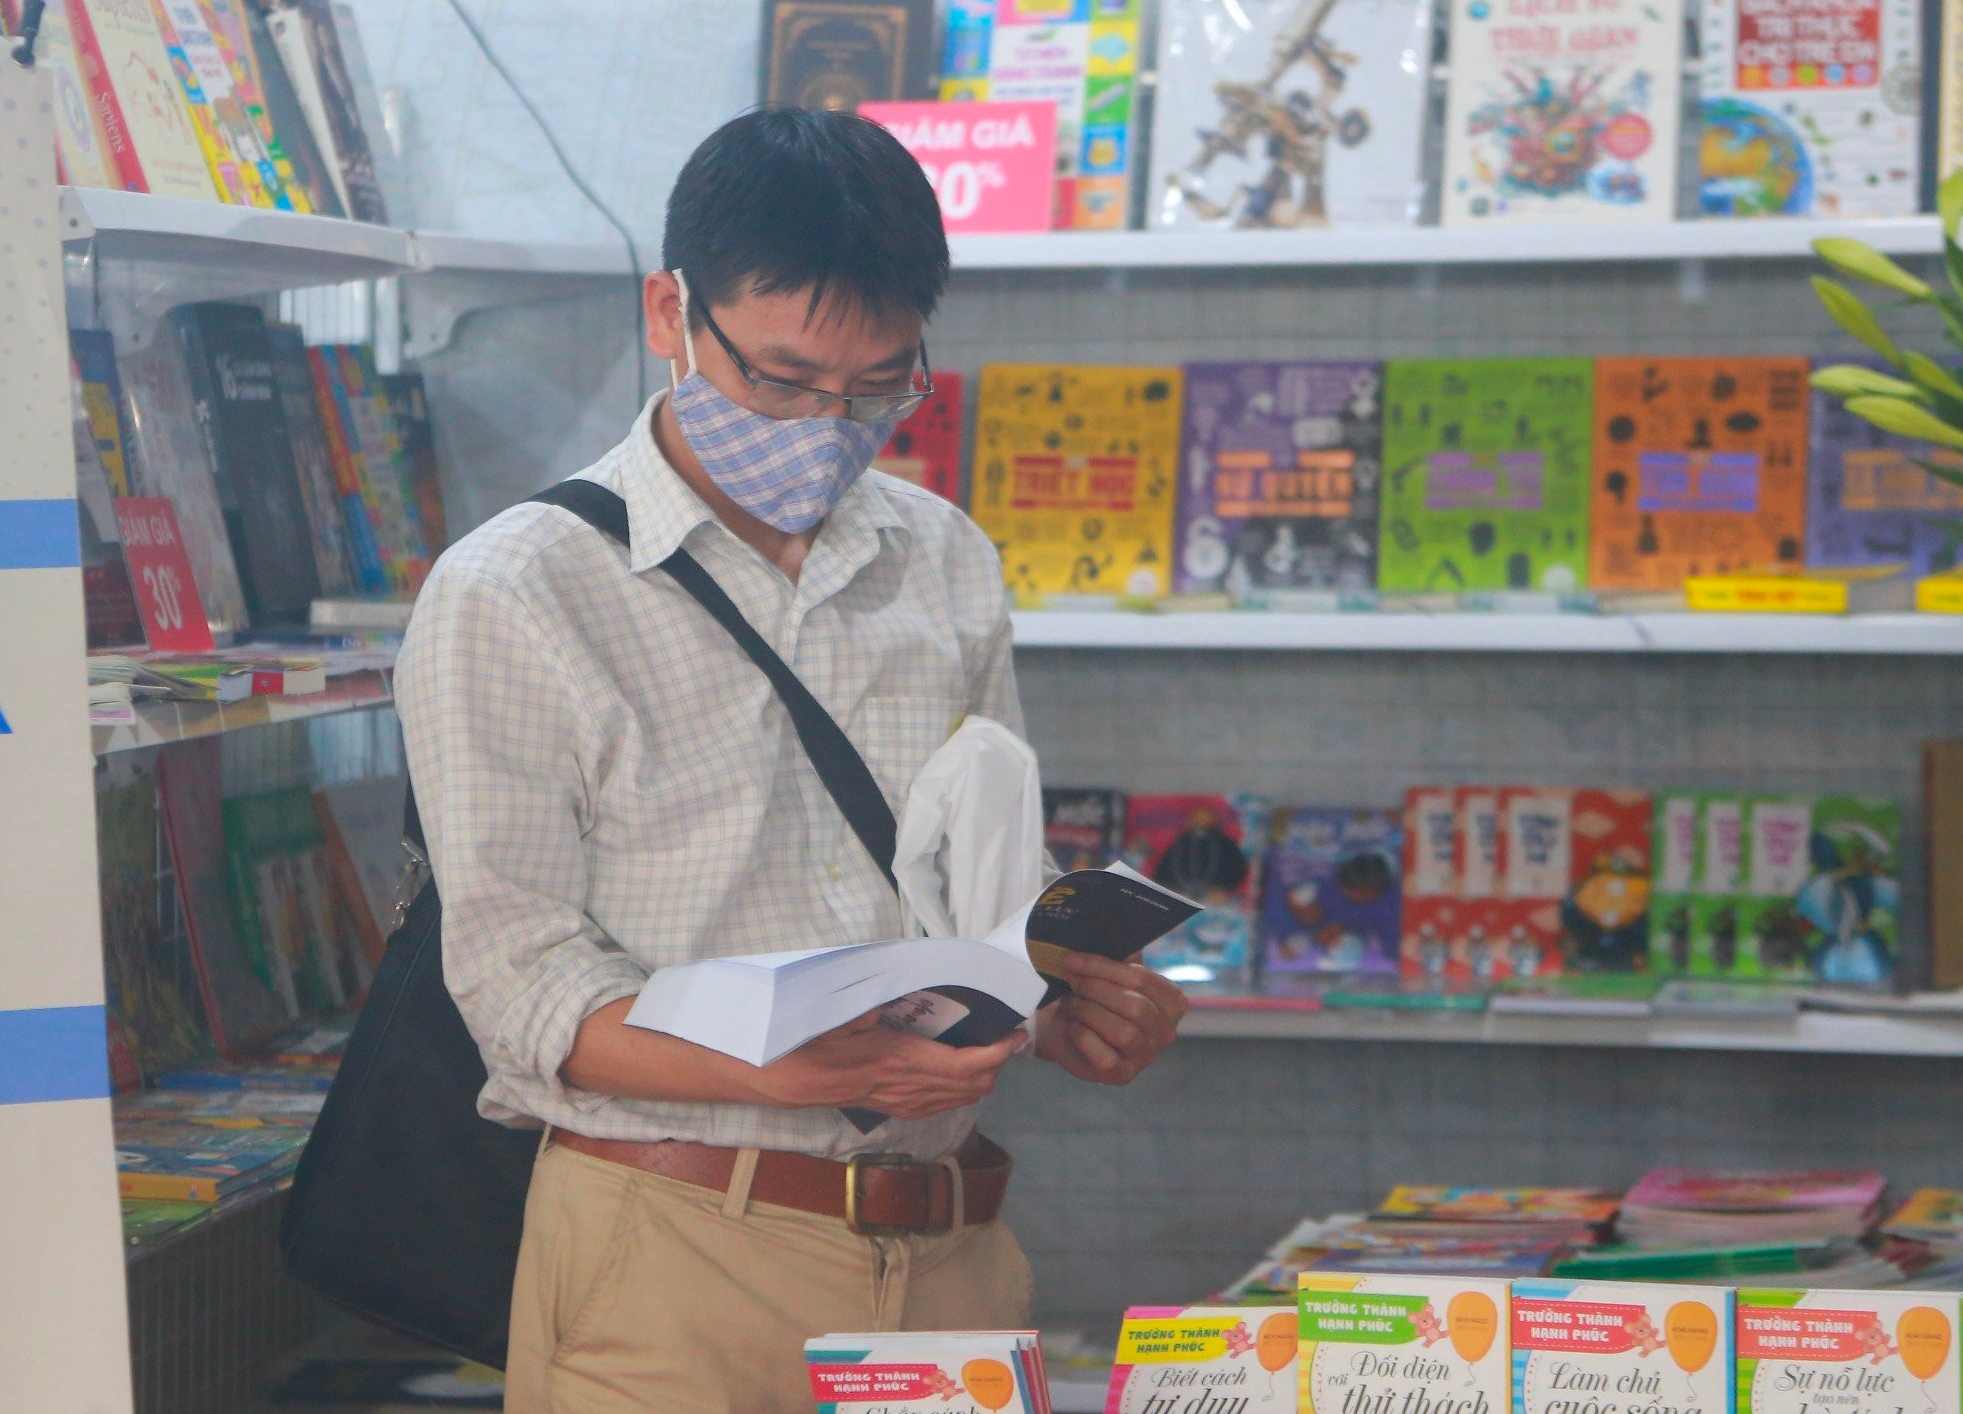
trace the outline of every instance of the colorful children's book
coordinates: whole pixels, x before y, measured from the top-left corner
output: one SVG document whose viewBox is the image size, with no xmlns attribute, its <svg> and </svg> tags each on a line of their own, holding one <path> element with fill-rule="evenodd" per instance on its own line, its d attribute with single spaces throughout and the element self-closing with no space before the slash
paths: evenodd
<svg viewBox="0 0 1963 1414">
<path fill-rule="evenodd" d="M 1042 791 L 1045 825 L 1045 844 L 1059 871 L 1066 874 L 1081 869 L 1102 868 L 1122 856 L 1126 817 L 1126 796 L 1119 791 L 1103 789 L 1046 788 Z"/>
<path fill-rule="evenodd" d="M 1886 1185 L 1884 1176 L 1873 1170 L 1761 1171 L 1710 1171 L 1664 1168 L 1648 1172 L 1625 1197 L 1619 1225 L 1620 1236 L 1631 1246 L 1661 1249 L 1746 1242 L 1812 1242 L 1859 1239 L 1877 1222 Z"/>
<path fill-rule="evenodd" d="M 1238 794 L 1227 796 L 1189 795 L 1131 795 L 1127 805 L 1125 848 L 1127 862 L 1159 884 L 1204 905 L 1205 910 L 1148 947 L 1145 960 L 1174 979 L 1194 982 L 1247 980 L 1252 962 L 1261 865 L 1268 838 L 1270 806 L 1257 796 Z"/>
<path fill-rule="evenodd" d="M 137 1246 L 153 1244 L 168 1235 L 191 1226 L 210 1215 L 211 1205 L 180 1200 L 124 1198 L 121 1204 L 123 1236 L 128 1245 Z"/>
<path fill-rule="evenodd" d="M 1812 394 L 1806 534 L 1806 567 L 1828 568 L 1906 565 L 1919 574 L 1948 573 L 1963 563 L 1963 487 L 1932 475 L 1916 462 L 1928 459 L 1963 471 L 1963 455 L 1888 434 L 1846 411 L 1842 399 L 1818 390 Z"/>
<path fill-rule="evenodd" d="M 1424 201 L 1420 166 L 1432 46 L 1432 0 L 1169 0 L 1159 11 L 1159 83 L 1154 106 L 1152 180 L 1147 202 L 1147 224 L 1162 229 L 1260 229 L 1409 223 L 1418 219 Z"/>
<path fill-rule="evenodd" d="M 1653 808 L 1652 872 L 1650 907 L 1650 971 L 1665 976 L 1688 973 L 1692 962 L 1692 911 L 1699 884 L 1701 800 L 1695 793 L 1669 792 L 1656 796 Z"/>
<path fill-rule="evenodd" d="M 1914 1191 L 1903 1205 L 1890 1216 L 1884 1225 L 1886 1231 L 1897 1235 L 1931 1241 L 1963 1242 L 1963 1190 L 1940 1188 L 1922 1188 Z"/>
<path fill-rule="evenodd" d="M 447 516 L 442 495 L 441 470 L 436 454 L 435 427 L 422 374 L 409 372 L 381 376 L 380 382 L 397 430 L 407 470 L 407 494 L 422 541 L 425 558 L 432 563 L 448 544 Z"/>
<path fill-rule="evenodd" d="M 1306 807 L 1277 815 L 1264 871 L 1260 928 L 1265 965 L 1269 972 L 1396 973 L 1399 963 L 1402 833 L 1398 811 Z"/>
<path fill-rule="evenodd" d="M 1130 223 L 1132 177 L 1140 162 L 1135 151 L 1141 0 L 955 0 L 949 13 L 940 97 L 947 100 L 1034 101 L 1055 103 L 1057 115 L 1056 229 L 1122 229 Z"/>
<path fill-rule="evenodd" d="M 329 597 L 352 593 L 356 583 L 347 543 L 347 527 L 337 493 L 333 463 L 319 420 L 311 373 L 301 332 L 295 325 L 269 325 L 266 333 L 283 419 L 288 435 L 297 486 L 301 496 L 321 593 Z"/>
<path fill-rule="evenodd" d="M 933 376 L 934 391 L 911 416 L 897 427 L 875 463 L 879 470 L 935 492 L 958 505 L 962 500 L 962 444 L 965 406 L 963 395 L 963 374 L 936 370 Z"/>
<path fill-rule="evenodd" d="M 1737 974 L 1871 986 L 1888 985 L 1894 978 L 1899 952 L 1901 813 L 1893 802 L 1854 797 L 1764 798 L 1751 803 L 1745 818 L 1746 877 L 1736 910 L 1740 946 Z"/>
<path fill-rule="evenodd" d="M 1603 1227 L 1614 1218 L 1620 1205 L 1617 1195 L 1596 1189 L 1547 1187 L 1459 1187 L 1436 1185 L 1400 1185 L 1393 1188 L 1377 1206 L 1372 1218 L 1382 1220 L 1519 1225 L 1546 1224 L 1569 1226 Z"/>
<path fill-rule="evenodd" d="M 1561 908 L 1561 950 L 1568 968 L 1584 972 L 1626 973 L 1647 970 L 1653 859 L 1653 799 L 1643 792 L 1584 789 L 1574 791 L 1569 804 L 1570 862 Z"/>
<path fill-rule="evenodd" d="M 81 385 L 82 407 L 93 436 L 97 458 L 108 477 L 112 493 L 116 498 L 137 495 L 129 465 L 130 443 L 121 384 L 111 335 L 105 331 L 70 329 L 70 349 Z"/>
<path fill-rule="evenodd" d="M 277 1181 L 296 1165 L 309 1133 L 305 1127 L 290 1125 L 254 1125 L 244 1128 L 159 1119 L 139 1122 L 117 1129 L 116 1146 L 119 1186 L 122 1197 L 215 1203 L 237 1191 Z"/>
<path fill-rule="evenodd" d="M 1507 1281 L 1477 1278 L 1334 1274 L 1325 1270 L 1302 1273 L 1298 1287 L 1300 1356 L 1298 1409 L 1305 1414 L 1362 1414 L 1366 1411 L 1429 1411 L 1433 1414 L 1502 1414 L 1509 1406 L 1511 1295 Z"/>
<path fill-rule="evenodd" d="M 1169 590 L 1182 380 L 1177 367 L 986 365 L 981 372 L 971 504 L 975 520 L 1001 550 L 1007 584 L 1027 602 L 1051 594 L 1156 597 Z"/>
<path fill-rule="evenodd" d="M 1910 215 L 1920 202 L 1921 8 L 1908 0 L 1856 0 L 1823 9 L 1800 0 L 1708 0 L 1703 4 L 1699 150 L 1699 205 L 1704 216 L 1809 216 L 1832 218 Z"/>
<path fill-rule="evenodd" d="M 1442 984 L 1451 976 L 1454 941 L 1459 935 L 1463 910 L 1460 894 L 1460 813 L 1453 788 L 1419 787 L 1407 792 L 1402 814 L 1403 856 L 1403 893 L 1400 912 L 1399 972 L 1408 979 L 1423 979 Z"/>
<path fill-rule="evenodd" d="M 1588 506 L 1594 374 L 1591 360 L 1571 359 L 1397 360 L 1388 365 L 1379 584 L 1384 593 L 1440 594 L 1488 590 L 1570 591 L 1584 585 L 1588 566 Z"/>
<path fill-rule="evenodd" d="M 1269 1309 L 1258 1306 L 1137 1307 L 1126 1310 L 1104 1407 L 1107 1414 L 1155 1414 L 1187 1407 L 1236 1411 L 1240 1414 L 1293 1414 L 1296 1409 L 1297 1315 L 1293 1309 Z"/>
<path fill-rule="evenodd" d="M 817 1414 L 894 1414 L 914 1410 L 951 1414 L 1049 1414 L 1051 1406 L 1040 1343 L 1035 1332 L 828 1333 L 807 1341 L 804 1354 Z"/>
<path fill-rule="evenodd" d="M 179 81 L 161 37 L 150 0 L 65 0 L 65 11 L 93 108 L 99 113 L 124 190 L 211 200 L 216 190 L 185 105 Z"/>
<path fill-rule="evenodd" d="M 1602 358 L 1596 364 L 1590 587 L 1599 590 L 1676 590 L 1689 576 L 1792 569 L 1801 563 L 1806 513 L 1808 362 L 1802 358 Z"/>
<path fill-rule="evenodd" d="M 1512 1284 L 1513 1411 L 1517 1414 L 1569 1414 L 1590 1397 L 1631 1409 L 1660 1406 L 1685 1414 L 1733 1414 L 1733 1292 L 1722 1287 L 1527 1279 Z"/>
<path fill-rule="evenodd" d="M 333 474 L 336 499 L 340 507 L 353 574 L 361 590 L 368 593 L 385 593 L 395 581 L 390 571 L 400 554 L 366 488 L 367 472 L 355 430 L 354 413 L 340 375 L 338 352 L 330 347 L 311 347 L 306 350 L 318 421 Z"/>
<path fill-rule="evenodd" d="M 246 105 L 225 48 L 211 22 L 211 12 L 200 0 L 151 0 L 174 64 L 182 60 L 179 76 L 188 114 L 199 134 L 219 197 L 234 204 L 267 208 L 292 209 L 258 125 Z"/>
<path fill-rule="evenodd" d="M 1460 910 L 1458 928 L 1452 939 L 1447 974 L 1451 979 L 1486 985 L 1506 978 L 1536 976 L 1542 969 L 1539 949 L 1514 952 L 1505 933 L 1504 881 L 1502 872 L 1500 792 L 1490 786 L 1459 787 L 1454 793 L 1457 822 L 1455 845 Z"/>
<path fill-rule="evenodd" d="M 1684 23 L 1682 0 L 1600 0 L 1588 6 L 1468 5 L 1452 10 L 1442 218 L 1445 225 L 1514 221 L 1662 221 L 1674 218 Z"/>
<path fill-rule="evenodd" d="M 1740 1289 L 1737 1298 L 1737 1414 L 1807 1414 L 1837 1404 L 1853 1409 L 1920 1408 L 1923 1414 L 1957 1414 L 1963 1395 L 1963 1379 L 1959 1378 L 1958 1323 L 1963 1301 L 1955 1292 L 1885 1292 L 1760 1287 Z"/>
<path fill-rule="evenodd" d="M 344 1008 L 363 991 L 367 978 L 359 940 L 333 907 L 332 875 L 311 794 L 304 786 L 226 799 L 223 806 L 229 885 L 237 932 L 253 961 L 255 973 L 279 995 L 289 1020 L 323 1016 Z"/>
<path fill-rule="evenodd" d="M 1183 593 L 1226 592 L 1244 603 L 1298 590 L 1370 591 L 1375 585 L 1381 452 L 1382 366 L 1376 363 L 1296 362 L 1292 363 L 1199 363 L 1185 368 L 1185 412 L 1178 480 L 1176 591 Z"/>
</svg>

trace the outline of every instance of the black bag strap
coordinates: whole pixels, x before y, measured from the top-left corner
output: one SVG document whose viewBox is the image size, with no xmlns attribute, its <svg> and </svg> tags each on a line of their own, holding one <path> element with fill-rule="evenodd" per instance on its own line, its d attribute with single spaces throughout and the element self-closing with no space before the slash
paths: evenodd
<svg viewBox="0 0 1963 1414">
<path fill-rule="evenodd" d="M 847 735 L 791 669 L 750 624 L 712 576 L 684 549 L 679 547 L 658 566 L 715 618 L 770 681 L 789 712 L 801 744 L 831 797 L 888 882 L 898 890 L 891 864 L 896 850 L 897 823 L 880 787 Z M 627 505 L 618 494 L 596 482 L 572 479 L 548 488 L 528 500 L 565 509 L 626 547 L 630 541 Z M 412 789 L 405 810 L 404 838 L 423 855 L 427 853 Z"/>
</svg>

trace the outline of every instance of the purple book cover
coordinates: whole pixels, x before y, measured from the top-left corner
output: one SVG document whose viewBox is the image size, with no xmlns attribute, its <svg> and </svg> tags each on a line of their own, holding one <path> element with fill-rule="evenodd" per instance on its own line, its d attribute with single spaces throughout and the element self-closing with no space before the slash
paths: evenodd
<svg viewBox="0 0 1963 1414">
<path fill-rule="evenodd" d="M 1916 573 L 1937 573 L 1956 568 L 1963 557 L 1963 488 L 1936 479 L 1914 463 L 1913 458 L 1949 461 L 1963 468 L 1963 457 L 1883 432 L 1845 411 L 1838 399 L 1815 389 L 1813 395 L 1807 518 L 1807 566 L 1818 569 L 1909 563 Z"/>
<path fill-rule="evenodd" d="M 1263 591 L 1312 590 L 1367 591 L 1376 585 L 1383 367 L 1375 362 L 1254 362 L 1188 364 L 1176 531 L 1175 592 L 1227 592 L 1238 598 Z"/>
<path fill-rule="evenodd" d="M 1402 832 L 1398 811 L 1374 809 L 1346 810 L 1309 807 L 1291 812 L 1269 852 L 1260 920 L 1267 967 L 1270 972 L 1396 973 L 1398 966 L 1401 887 Z"/>
</svg>

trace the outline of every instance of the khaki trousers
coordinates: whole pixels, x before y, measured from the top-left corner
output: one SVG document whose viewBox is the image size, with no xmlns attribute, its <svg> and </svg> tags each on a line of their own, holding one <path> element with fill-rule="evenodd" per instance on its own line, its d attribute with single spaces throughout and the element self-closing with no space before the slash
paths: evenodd
<svg viewBox="0 0 1963 1414">
<path fill-rule="evenodd" d="M 1032 1292 L 1030 1265 L 1012 1234 L 1000 1221 L 947 1234 L 886 1239 L 854 1236 L 837 1220 L 747 1200 L 751 1164 L 740 1162 L 727 1196 L 548 1144 L 539 1157 L 529 1192 L 512 1312 L 506 1403 L 508 1414 L 643 1414 L 807 1414 L 815 1405 L 804 1372 L 802 1344 L 825 1333 L 896 1330 L 999 1330 L 1027 1328 Z"/>
</svg>

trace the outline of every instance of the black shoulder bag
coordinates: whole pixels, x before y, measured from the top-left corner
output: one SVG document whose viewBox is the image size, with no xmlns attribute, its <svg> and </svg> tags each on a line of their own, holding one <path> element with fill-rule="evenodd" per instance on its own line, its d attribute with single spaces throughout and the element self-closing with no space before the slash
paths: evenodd
<svg viewBox="0 0 1963 1414">
<path fill-rule="evenodd" d="M 288 1273 L 354 1312 L 493 1367 L 503 1368 L 525 1201 L 538 1144 L 537 1132 L 508 1128 L 480 1117 L 475 1104 L 488 1074 L 442 976 L 441 901 L 433 879 L 423 883 L 392 936 L 298 1169 L 280 1233 Z M 869 770 L 840 727 L 694 559 L 680 548 L 659 566 L 716 619 L 770 680 L 786 707 L 808 757 L 859 839 L 891 882 L 896 830 L 894 815 Z M 553 487 L 530 499 L 565 509 L 624 545 L 629 541 L 627 508 L 619 496 L 596 483 L 574 480 Z M 405 812 L 405 842 L 420 861 L 425 852 L 412 790 Z"/>
</svg>

